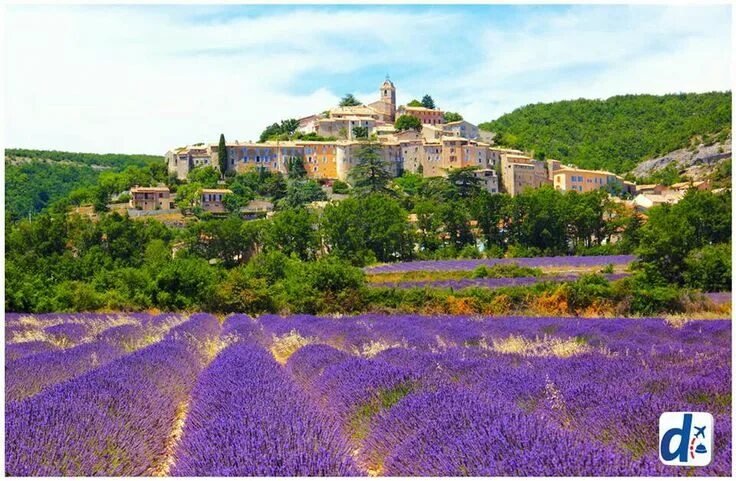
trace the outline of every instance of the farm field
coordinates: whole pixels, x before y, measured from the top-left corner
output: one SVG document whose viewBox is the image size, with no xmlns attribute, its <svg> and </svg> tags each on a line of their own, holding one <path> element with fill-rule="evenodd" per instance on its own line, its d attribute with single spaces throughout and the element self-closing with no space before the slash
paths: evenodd
<svg viewBox="0 0 736 481">
<path fill-rule="evenodd" d="M 456 290 L 471 287 L 499 288 L 502 287 L 530 285 L 546 281 L 555 282 L 573 281 L 581 277 L 575 274 L 568 274 L 566 275 L 540 276 L 538 277 L 513 277 L 491 278 L 469 278 L 434 280 L 404 281 L 394 282 L 379 282 L 371 283 L 372 286 L 379 287 L 388 287 L 405 288 L 424 287 L 451 288 Z M 621 279 L 629 275 L 625 273 L 617 274 L 603 274 L 604 278 L 610 281 Z"/>
<path fill-rule="evenodd" d="M 481 266 L 487 266 L 515 264 L 526 267 L 551 268 L 565 267 L 570 268 L 581 268 L 603 266 L 610 264 L 617 266 L 627 265 L 636 260 L 636 256 L 630 255 L 610 255 L 606 256 L 569 256 L 547 257 L 510 258 L 492 259 L 464 259 L 402 262 L 372 266 L 363 269 L 368 274 L 397 273 L 419 271 L 469 271 Z"/>
<path fill-rule="evenodd" d="M 727 319 L 670 323 L 660 318 L 552 318 L 385 315 L 372 314 L 350 317 L 281 316 L 265 315 L 255 319 L 238 313 L 221 320 L 212 315 L 142 314 L 6 314 L 6 471 L 8 475 L 213 476 L 288 475 L 356 476 L 393 475 L 729 475 L 731 471 L 731 322 Z M 657 455 L 657 421 L 661 411 L 710 411 L 715 417 L 714 461 L 707 467 L 684 469 L 662 466 Z"/>
</svg>

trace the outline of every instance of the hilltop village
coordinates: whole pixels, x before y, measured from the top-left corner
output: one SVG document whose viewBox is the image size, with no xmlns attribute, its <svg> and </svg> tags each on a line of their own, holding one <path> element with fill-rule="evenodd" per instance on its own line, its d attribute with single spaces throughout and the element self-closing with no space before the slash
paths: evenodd
<svg viewBox="0 0 736 481">
<path fill-rule="evenodd" d="M 375 145 L 391 177 L 398 177 L 407 171 L 427 177 L 446 177 L 455 169 L 468 168 L 479 181 L 479 185 L 490 193 L 504 192 L 514 197 L 526 189 L 552 185 L 556 190 L 586 192 L 603 189 L 614 195 L 635 200 L 629 202 L 643 210 L 660 203 L 678 201 L 690 184 L 665 189 L 655 185 L 638 186 L 611 172 L 580 169 L 553 159 L 538 160 L 528 153 L 494 145 L 493 133 L 484 131 L 456 114 L 449 115 L 433 105 L 425 106 L 416 101 L 403 105 L 396 105 L 396 86 L 388 77 L 379 87 L 379 99 L 366 105 L 353 100 L 352 105 L 342 105 L 297 120 L 291 135 L 261 142 L 225 142 L 226 159 L 219 159 L 219 143 L 195 144 L 169 150 L 165 156 L 169 173 L 179 180 L 187 179 L 190 172 L 199 167 L 212 166 L 224 171 L 239 173 L 261 170 L 288 175 L 290 163 L 297 159 L 303 162 L 307 177 L 328 185 L 337 180 L 350 182 L 350 170 L 359 163 L 361 148 L 367 144 Z M 131 207 L 147 210 L 153 207 L 160 209 L 171 208 L 167 187 L 132 188 Z M 204 189 L 201 202 L 204 209 L 215 212 L 224 210 L 220 201 L 229 191 L 225 189 Z M 227 167 L 223 170 L 221 162 L 226 162 Z"/>
</svg>

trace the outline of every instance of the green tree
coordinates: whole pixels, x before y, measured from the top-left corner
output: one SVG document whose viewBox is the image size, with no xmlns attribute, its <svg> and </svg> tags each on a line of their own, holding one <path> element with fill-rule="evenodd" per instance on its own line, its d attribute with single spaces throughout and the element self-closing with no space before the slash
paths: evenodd
<svg viewBox="0 0 736 481">
<path fill-rule="evenodd" d="M 423 107 L 422 102 L 416 99 L 412 99 L 407 105 L 407 106 L 412 107 Z"/>
<path fill-rule="evenodd" d="M 336 204 L 327 204 L 320 222 L 327 248 L 335 255 L 356 265 L 363 265 L 373 260 L 384 262 L 411 259 L 413 252 L 413 241 L 412 228 L 408 222 L 407 213 L 395 200 L 380 194 L 372 194 L 361 197 L 353 197 Z"/>
<path fill-rule="evenodd" d="M 477 167 L 472 166 L 457 168 L 447 170 L 447 179 L 456 197 L 463 198 L 468 198 L 477 195 L 481 190 L 481 181 L 475 174 Z"/>
<path fill-rule="evenodd" d="M 350 106 L 357 106 L 361 105 L 361 102 L 355 98 L 353 94 L 349 93 L 348 92 L 340 101 L 339 106 L 343 107 Z"/>
<path fill-rule="evenodd" d="M 287 160 L 287 173 L 290 178 L 301 178 L 306 177 L 307 173 L 304 163 L 303 157 L 299 156 L 295 156 Z"/>
<path fill-rule="evenodd" d="M 287 183 L 287 189 L 286 196 L 278 201 L 279 207 L 288 208 L 297 208 L 314 201 L 322 201 L 327 200 L 327 196 L 318 183 L 310 179 L 301 179 L 299 180 L 289 180 Z"/>
<path fill-rule="evenodd" d="M 684 282 L 686 286 L 700 289 L 704 292 L 730 292 L 732 275 L 731 268 L 731 243 L 708 245 L 701 248 L 690 251 L 685 260 Z"/>
<path fill-rule="evenodd" d="M 388 185 L 392 177 L 389 171 L 390 165 L 383 158 L 380 145 L 373 143 L 367 143 L 360 148 L 355 155 L 357 163 L 349 172 L 349 176 L 354 189 L 358 194 L 367 193 L 390 192 Z"/>
<path fill-rule="evenodd" d="M 429 94 L 425 94 L 427 95 L 424 95 L 421 101 L 421 105 L 426 108 L 429 109 L 435 109 L 435 104 L 432 98 Z"/>
<path fill-rule="evenodd" d="M 180 186 L 177 191 L 176 202 L 177 207 L 183 210 L 189 210 L 195 208 L 200 202 L 203 186 L 199 183 L 193 182 L 195 183 L 190 183 Z"/>
<path fill-rule="evenodd" d="M 220 170 L 223 177 L 228 170 L 228 159 L 226 143 L 225 139 L 224 134 L 221 133 L 218 146 L 218 161 Z"/>
<path fill-rule="evenodd" d="M 640 260 L 640 267 L 646 274 L 651 283 L 658 281 L 681 285 L 685 282 L 686 260 L 692 251 L 708 245 L 731 243 L 731 207 L 730 196 L 690 189 L 681 201 L 674 205 L 666 204 L 654 207 L 648 211 L 649 219 L 640 232 L 641 239 L 639 247 L 636 252 Z"/>
<path fill-rule="evenodd" d="M 278 135 L 283 133 L 281 126 L 277 123 L 273 123 L 266 128 L 261 134 L 259 138 L 259 142 L 265 142 L 271 138 Z"/>
<path fill-rule="evenodd" d="M 288 255 L 294 254 L 303 260 L 309 260 L 315 258 L 319 248 L 319 238 L 317 232 L 318 223 L 316 217 L 303 208 L 296 209 L 286 209 L 275 214 L 266 227 L 264 233 L 264 249 L 278 251 Z"/>
<path fill-rule="evenodd" d="M 444 112 L 443 114 L 444 122 L 447 123 L 459 121 L 463 121 L 463 116 L 458 113 L 454 112 Z"/>
<path fill-rule="evenodd" d="M 404 114 L 398 117 L 395 122 L 395 129 L 399 131 L 413 130 L 420 131 L 422 127 L 421 121 L 417 118 L 413 116 Z"/>
<path fill-rule="evenodd" d="M 358 138 L 359 139 L 363 138 L 367 139 L 369 135 L 369 131 L 367 127 L 359 126 L 355 126 L 352 130 L 353 136 L 354 138 Z"/>
<path fill-rule="evenodd" d="M 280 133 L 286 134 L 290 138 L 295 134 L 299 126 L 299 120 L 292 118 L 290 119 L 286 119 L 281 121 L 280 128 Z"/>
<path fill-rule="evenodd" d="M 201 184 L 204 188 L 215 188 L 218 184 L 221 173 L 214 166 L 202 166 L 191 170 L 187 177 L 188 182 Z"/>
</svg>

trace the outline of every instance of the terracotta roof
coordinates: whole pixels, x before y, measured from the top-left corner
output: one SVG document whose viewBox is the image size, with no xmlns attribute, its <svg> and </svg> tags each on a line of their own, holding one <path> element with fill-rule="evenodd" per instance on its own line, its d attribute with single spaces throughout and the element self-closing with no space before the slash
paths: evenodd
<svg viewBox="0 0 736 481">
<path fill-rule="evenodd" d="M 205 193 L 209 194 L 216 193 L 232 193 L 232 191 L 228 189 L 202 189 L 202 193 L 205 194 Z"/>
<path fill-rule="evenodd" d="M 169 188 L 165 186 L 155 187 L 139 187 L 137 186 L 130 189 L 131 194 L 132 193 L 139 192 L 169 192 L 170 190 Z"/>
</svg>

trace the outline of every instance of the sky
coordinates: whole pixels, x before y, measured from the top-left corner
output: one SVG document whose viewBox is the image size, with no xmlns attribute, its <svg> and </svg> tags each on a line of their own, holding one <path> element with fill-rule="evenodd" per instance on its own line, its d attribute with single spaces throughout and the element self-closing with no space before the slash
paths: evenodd
<svg viewBox="0 0 736 481">
<path fill-rule="evenodd" d="M 285 118 L 298 118 L 334 107 L 345 93 L 352 93 L 365 104 L 378 100 L 378 88 L 388 73 L 396 86 L 399 105 L 429 93 L 439 108 L 460 113 L 471 123 L 487 122 L 526 104 L 580 98 L 601 98 L 632 93 L 700 92 L 731 89 L 731 6 L 707 6 L 347 6 L 70 6 L 12 5 L 5 13 L 5 143 L 7 147 L 99 152 L 164 154 L 170 148 L 200 142 L 216 142 L 222 131 L 229 141 L 256 140 L 265 126 Z"/>
</svg>

